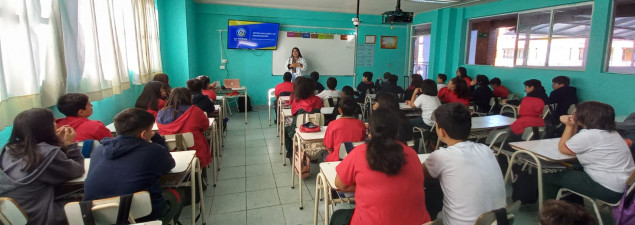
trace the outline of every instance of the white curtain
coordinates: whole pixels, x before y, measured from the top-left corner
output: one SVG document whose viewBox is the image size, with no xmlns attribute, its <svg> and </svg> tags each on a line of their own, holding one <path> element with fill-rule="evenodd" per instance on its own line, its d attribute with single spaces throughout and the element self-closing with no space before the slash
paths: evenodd
<svg viewBox="0 0 635 225">
<path fill-rule="evenodd" d="M 135 24 L 134 28 L 136 44 L 136 53 L 138 65 L 138 74 L 133 79 L 134 84 L 143 84 L 150 80 L 154 74 L 162 73 L 162 63 L 161 61 L 157 11 L 155 7 L 155 0 L 133 0 L 134 8 L 134 18 Z"/>
<path fill-rule="evenodd" d="M 0 128 L 11 124 L 15 115 L 24 110 L 35 107 L 47 107 L 55 104 L 59 96 L 64 93 L 64 84 L 65 72 L 63 63 L 59 9 L 57 0 L 26 0 L 22 1 L 8 0 L 0 0 Z"/>
</svg>

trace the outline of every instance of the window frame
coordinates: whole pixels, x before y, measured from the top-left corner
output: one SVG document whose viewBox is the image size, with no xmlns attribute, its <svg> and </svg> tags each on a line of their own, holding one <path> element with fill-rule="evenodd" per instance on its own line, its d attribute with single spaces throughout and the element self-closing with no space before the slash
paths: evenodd
<svg viewBox="0 0 635 225">
<path fill-rule="evenodd" d="M 591 14 L 592 16 L 596 5 L 592 0 L 587 2 L 583 2 L 561 5 L 513 12 L 497 14 L 471 18 L 467 19 L 467 28 L 464 50 L 465 55 L 464 60 L 464 65 L 477 66 L 486 66 L 506 68 L 518 68 L 541 69 L 557 70 L 576 71 L 586 71 L 588 52 L 588 44 L 585 49 L 583 64 L 580 66 L 548 66 L 549 58 L 551 47 L 551 43 L 553 32 L 554 10 L 566 8 L 570 8 L 582 6 L 591 6 Z M 471 29 L 471 21 L 481 19 L 501 16 L 510 15 L 515 13 L 517 17 L 516 30 L 516 34 L 513 63 L 511 67 L 507 67 L 490 65 L 469 64 L 470 35 Z M 516 65 L 517 55 L 519 52 L 518 40 L 519 36 L 518 28 L 520 24 L 519 15 L 536 12 L 550 10 L 550 18 L 548 40 L 547 50 L 545 62 L 545 66 L 526 66 L 526 57 L 529 53 L 523 50 L 525 65 Z M 608 71 L 609 58 L 606 61 L 606 70 Z M 592 18 L 589 27 L 593 27 L 593 22 Z M 611 22 L 610 28 L 612 29 L 614 23 Z M 589 40 L 591 37 L 590 32 L 589 34 Z"/>
<path fill-rule="evenodd" d="M 602 72 L 607 73 L 626 75 L 635 75 L 635 73 L 630 73 L 615 71 L 610 71 L 610 63 L 611 57 L 613 53 L 613 48 L 612 43 L 613 45 L 613 40 L 615 21 L 616 12 L 617 6 L 617 2 L 613 1 L 612 2 L 610 17 L 609 16 L 610 22 L 608 28 L 608 38 L 605 44 L 606 48 L 605 52 L 604 53 L 604 62 Z M 635 52 L 635 47 L 634 50 Z"/>
</svg>

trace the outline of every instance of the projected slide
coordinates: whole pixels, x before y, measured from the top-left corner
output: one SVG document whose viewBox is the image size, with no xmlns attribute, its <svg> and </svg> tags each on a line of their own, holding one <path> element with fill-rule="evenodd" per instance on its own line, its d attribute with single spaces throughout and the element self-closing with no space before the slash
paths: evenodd
<svg viewBox="0 0 635 225">
<path fill-rule="evenodd" d="M 271 50 L 275 50 L 277 46 L 279 24 L 275 23 L 267 23 L 247 21 L 229 20 L 228 25 L 228 49 L 248 49 Z"/>
</svg>

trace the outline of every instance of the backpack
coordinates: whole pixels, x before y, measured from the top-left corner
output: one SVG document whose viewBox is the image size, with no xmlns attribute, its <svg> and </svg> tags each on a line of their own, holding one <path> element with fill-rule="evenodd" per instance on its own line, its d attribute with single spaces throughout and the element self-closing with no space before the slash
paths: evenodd
<svg viewBox="0 0 635 225">
<path fill-rule="evenodd" d="M 612 211 L 613 217 L 617 225 L 628 224 L 635 224 L 635 194 L 632 190 L 630 193 L 628 192 L 629 186 L 627 186 L 625 190 L 622 198 L 619 205 L 613 208 Z"/>
<path fill-rule="evenodd" d="M 238 102 L 238 106 L 239 112 L 245 112 L 245 97 L 239 97 Z M 247 111 L 253 111 L 253 109 L 249 96 L 247 96 Z"/>
</svg>

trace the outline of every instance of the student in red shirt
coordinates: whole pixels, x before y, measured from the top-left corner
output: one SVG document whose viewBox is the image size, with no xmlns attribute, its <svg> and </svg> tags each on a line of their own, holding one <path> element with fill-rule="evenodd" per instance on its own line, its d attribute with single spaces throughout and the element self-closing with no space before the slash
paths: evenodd
<svg viewBox="0 0 635 225">
<path fill-rule="evenodd" d="M 294 89 L 294 85 L 291 81 L 292 75 L 290 72 L 285 72 L 283 76 L 283 82 L 276 85 L 275 90 L 275 94 L 276 100 L 280 95 L 281 93 L 285 92 L 292 93 Z"/>
<path fill-rule="evenodd" d="M 338 109 L 342 116 L 338 119 L 330 122 L 326 130 L 323 142 L 327 150 L 328 155 L 324 156 L 325 162 L 339 161 L 340 159 L 339 154 L 341 142 L 355 142 L 364 141 L 367 137 L 365 124 L 361 120 L 357 119 L 356 111 L 359 106 L 353 97 L 345 96 L 340 102 Z"/>
<path fill-rule="evenodd" d="M 296 119 L 298 114 L 310 113 L 319 113 L 321 108 L 323 107 L 323 102 L 321 98 L 314 95 L 315 86 L 315 82 L 311 78 L 303 77 L 296 77 L 294 84 L 294 90 L 293 94 L 290 99 L 291 105 L 292 114 L 294 117 L 293 121 L 291 125 L 285 127 L 285 146 L 287 150 L 286 157 L 290 159 L 292 155 L 292 139 L 295 134 L 296 123 Z"/>
<path fill-rule="evenodd" d="M 153 78 L 153 81 L 158 81 L 162 83 L 164 89 L 167 94 L 163 95 L 162 98 L 162 99 L 167 100 L 169 94 L 170 94 L 172 89 L 169 82 L 169 77 L 167 74 L 163 73 L 158 73 L 160 74 L 156 74 Z"/>
<path fill-rule="evenodd" d="M 416 152 L 411 148 L 397 140 L 399 125 L 393 119 L 399 116 L 391 109 L 379 108 L 371 115 L 370 122 L 371 138 L 367 144 L 363 144 L 353 149 L 336 168 L 337 174 L 335 184 L 341 192 L 355 192 L 355 209 L 336 210 L 333 219 L 340 215 L 348 215 L 352 214 L 351 225 L 362 224 L 366 225 L 401 224 L 422 224 L 431 220 L 426 208 L 425 201 L 423 168 Z"/>
<path fill-rule="evenodd" d="M 490 82 L 491 88 L 492 86 L 494 96 L 498 98 L 506 99 L 510 93 L 510 91 L 505 87 L 501 84 L 501 80 L 498 78 L 496 77 L 490 80 Z"/>
<path fill-rule="evenodd" d="M 196 155 L 199 159 L 202 167 L 206 167 L 212 160 L 209 148 L 209 144 L 203 132 L 209 127 L 209 120 L 203 111 L 195 105 L 192 105 L 192 96 L 188 89 L 184 88 L 175 88 L 169 98 L 166 107 L 158 112 L 157 123 L 160 135 L 165 135 L 192 132 L 194 139 L 194 146 L 191 147 L 192 150 L 196 150 Z"/>
<path fill-rule="evenodd" d="M 57 109 L 66 116 L 66 118 L 58 119 L 56 121 L 58 128 L 67 125 L 71 126 L 75 131 L 76 135 L 72 142 L 88 140 L 95 140 L 100 141 L 106 137 L 113 137 L 110 131 L 102 122 L 94 120 L 90 120 L 87 118 L 93 114 L 93 107 L 87 95 L 78 93 L 71 93 L 61 96 L 58 100 Z"/>
<path fill-rule="evenodd" d="M 518 111 L 519 118 L 515 122 L 511 124 L 511 130 L 514 135 L 509 136 L 509 140 L 519 140 L 520 136 L 524 131 L 525 127 L 541 127 L 546 125 L 542 117 L 543 111 L 545 107 L 545 103 L 547 98 L 544 88 L 539 80 L 535 79 L 531 79 L 524 82 L 525 87 L 525 91 L 527 94 L 527 96 L 523 98 L 520 104 Z"/>
<path fill-rule="evenodd" d="M 205 95 L 209 97 L 212 101 L 216 101 L 217 97 L 217 96 L 214 90 L 216 86 L 216 83 L 211 83 L 210 85 L 210 79 L 208 76 L 204 75 L 199 75 L 201 76 L 196 77 L 196 79 L 201 81 L 203 85 L 202 92 Z"/>
<path fill-rule="evenodd" d="M 438 95 L 439 100 L 443 103 L 451 103 L 456 102 L 461 103 L 469 107 L 469 90 L 466 82 L 462 79 L 455 77 L 448 82 L 448 86 L 439 90 Z"/>
<path fill-rule="evenodd" d="M 467 74 L 467 72 L 465 68 L 463 67 L 459 67 L 456 72 L 457 77 L 465 81 L 468 86 L 470 86 L 472 82 L 472 80 Z"/>
<path fill-rule="evenodd" d="M 141 94 L 137 99 L 135 104 L 135 108 L 143 109 L 153 114 L 156 118 L 159 110 L 163 109 L 166 105 L 166 101 L 162 99 L 166 96 L 166 92 L 163 83 L 156 81 L 149 81 L 145 86 Z"/>
</svg>

